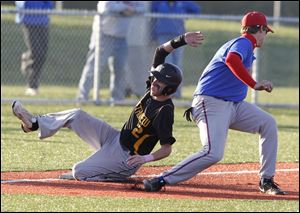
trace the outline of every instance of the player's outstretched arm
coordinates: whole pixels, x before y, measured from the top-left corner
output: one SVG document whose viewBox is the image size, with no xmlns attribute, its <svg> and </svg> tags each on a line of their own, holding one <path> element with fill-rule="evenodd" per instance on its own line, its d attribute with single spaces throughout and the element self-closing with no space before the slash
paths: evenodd
<svg viewBox="0 0 300 213">
<path fill-rule="evenodd" d="M 204 38 L 203 34 L 199 31 L 195 32 L 188 32 L 177 37 L 163 44 L 156 48 L 152 65 L 153 68 L 155 68 L 159 65 L 164 63 L 165 62 L 165 58 L 175 49 L 185 45 L 189 45 L 193 47 L 196 47 L 203 42 Z"/>
<path fill-rule="evenodd" d="M 188 32 L 177 37 L 163 44 L 156 48 L 154 56 L 152 65 L 151 70 L 155 69 L 158 65 L 162 64 L 165 62 L 165 58 L 175 49 L 185 45 L 189 45 L 193 47 L 196 47 L 203 42 L 204 38 L 203 34 L 199 31 L 195 32 Z M 151 74 L 146 82 L 146 88 L 149 89 L 152 81 L 152 79 Z"/>
<path fill-rule="evenodd" d="M 172 148 L 170 144 L 165 144 L 160 146 L 162 147 L 153 153 L 146 155 L 136 155 L 130 156 L 127 160 L 127 164 L 130 166 L 135 166 L 144 164 L 148 162 L 155 161 L 168 157 L 171 153 L 172 152 Z"/>
<path fill-rule="evenodd" d="M 165 43 L 163 45 L 164 50 L 170 53 L 175 49 L 187 44 L 193 47 L 196 47 L 203 42 L 204 39 L 204 35 L 199 31 L 195 32 L 188 32 L 173 39 L 172 40 Z"/>
</svg>

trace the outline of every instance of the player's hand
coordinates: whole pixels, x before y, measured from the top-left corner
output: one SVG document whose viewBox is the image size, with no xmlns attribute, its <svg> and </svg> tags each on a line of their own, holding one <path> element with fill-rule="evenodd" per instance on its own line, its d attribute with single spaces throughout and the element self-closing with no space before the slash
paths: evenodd
<svg viewBox="0 0 300 213">
<path fill-rule="evenodd" d="M 270 93 L 273 89 L 273 84 L 270 82 L 266 80 L 262 80 L 261 82 L 257 82 L 255 86 L 254 87 L 255 90 L 264 90 Z"/>
<path fill-rule="evenodd" d="M 138 155 L 132 155 L 134 156 L 130 156 L 127 160 L 127 163 L 128 165 L 133 167 L 134 166 L 142 165 L 142 164 L 146 163 L 146 160 L 144 156 Z"/>
<path fill-rule="evenodd" d="M 200 44 L 202 44 L 202 42 L 204 39 L 204 35 L 199 31 L 195 32 L 189 32 L 185 33 L 185 42 L 189 45 L 193 47 L 197 47 Z"/>
</svg>

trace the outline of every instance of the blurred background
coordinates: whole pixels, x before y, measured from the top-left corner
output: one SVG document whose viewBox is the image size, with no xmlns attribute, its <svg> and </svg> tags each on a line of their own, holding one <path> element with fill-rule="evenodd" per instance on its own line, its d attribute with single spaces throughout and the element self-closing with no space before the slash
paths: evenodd
<svg viewBox="0 0 300 213">
<path fill-rule="evenodd" d="M 193 1 L 201 6 L 201 12 L 204 14 L 240 15 L 245 13 L 250 10 L 257 10 L 264 11 L 265 14 L 272 17 L 273 13 L 274 1 L 242 1 L 238 2 L 234 1 Z M 96 10 L 97 1 L 56 1 L 56 6 L 60 9 Z M 281 15 L 289 17 L 299 17 L 299 2 L 295 1 L 281 1 Z M 1 1 L 1 6 L 14 5 L 14 1 Z"/>
<path fill-rule="evenodd" d="M 123 81 L 126 89 L 126 99 L 119 104 L 132 105 L 145 91 L 145 84 L 152 61 L 153 54 L 158 43 L 153 37 L 155 20 L 161 18 L 183 20 L 186 31 L 201 31 L 206 36 L 203 44 L 197 48 L 186 47 L 183 56 L 184 79 L 181 98 L 176 99 L 176 104 L 189 105 L 199 77 L 204 69 L 211 59 L 218 48 L 228 40 L 240 35 L 240 21 L 244 14 L 250 11 L 255 10 L 263 12 L 267 17 L 269 24 L 276 33 L 269 35 L 263 47 L 258 54 L 254 77 L 258 80 L 267 79 L 274 83 L 275 89 L 272 95 L 251 93 L 247 99 L 259 105 L 286 107 L 299 107 L 299 1 L 249 1 L 245 2 L 225 1 L 194 1 L 200 8 L 199 14 L 162 14 L 151 11 L 152 1 L 144 1 L 143 3 L 146 9 L 144 13 L 133 16 L 127 34 L 127 40 L 129 49 L 125 67 L 126 74 Z M 97 1 L 55 1 L 53 11 L 38 11 L 41 13 L 48 14 L 50 18 L 50 24 L 48 52 L 41 76 L 39 94 L 34 96 L 25 95 L 26 81 L 20 70 L 22 53 L 26 50 L 22 30 L 15 20 L 16 12 L 15 3 L 10 1 L 1 1 L 1 103 L 10 102 L 14 99 L 20 99 L 26 102 L 35 103 L 76 103 L 76 96 L 79 82 L 85 63 L 92 31 L 93 19 L 97 12 Z M 94 86 L 89 95 L 89 103 L 104 104 L 109 103 L 110 94 L 109 85 L 110 75 L 108 69 L 101 71 L 98 85 Z M 99 94 L 92 92 L 98 90 Z"/>
</svg>

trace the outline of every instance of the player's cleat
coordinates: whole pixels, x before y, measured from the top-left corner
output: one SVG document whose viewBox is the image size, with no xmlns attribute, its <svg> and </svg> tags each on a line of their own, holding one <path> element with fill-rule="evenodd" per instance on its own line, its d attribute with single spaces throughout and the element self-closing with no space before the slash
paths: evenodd
<svg viewBox="0 0 300 213">
<path fill-rule="evenodd" d="M 262 193 L 264 193 L 272 195 L 284 195 L 287 193 L 285 192 L 280 189 L 278 184 L 274 182 L 273 178 L 268 179 L 264 178 L 262 178 L 259 183 L 259 188 Z"/>
<path fill-rule="evenodd" d="M 35 117 L 29 112 L 25 109 L 19 101 L 14 101 L 12 104 L 12 111 L 14 115 L 22 121 L 22 122 L 21 126 L 24 132 L 30 132 L 35 130 L 38 128 L 37 121 L 36 117 Z"/>
<path fill-rule="evenodd" d="M 60 175 L 59 174 L 59 179 L 68 180 L 76 180 L 74 177 L 72 172 L 67 172 L 69 173 L 64 173 Z"/>
<path fill-rule="evenodd" d="M 156 178 L 151 179 L 147 180 L 144 180 L 143 182 L 145 191 L 150 192 L 156 192 L 161 190 L 164 185 L 165 187 L 166 183 L 162 177 L 158 177 Z"/>
</svg>

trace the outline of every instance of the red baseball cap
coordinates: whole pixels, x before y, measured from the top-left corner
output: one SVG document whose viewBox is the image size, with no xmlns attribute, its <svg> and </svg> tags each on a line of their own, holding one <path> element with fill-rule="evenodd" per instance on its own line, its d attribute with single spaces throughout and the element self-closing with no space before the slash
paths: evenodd
<svg viewBox="0 0 300 213">
<path fill-rule="evenodd" d="M 274 33 L 274 32 L 267 24 L 266 16 L 263 13 L 255 11 L 254 11 L 247 13 L 242 19 L 242 26 L 257 26 L 255 25 L 266 26 L 267 28 L 267 32 L 271 32 Z"/>
</svg>

